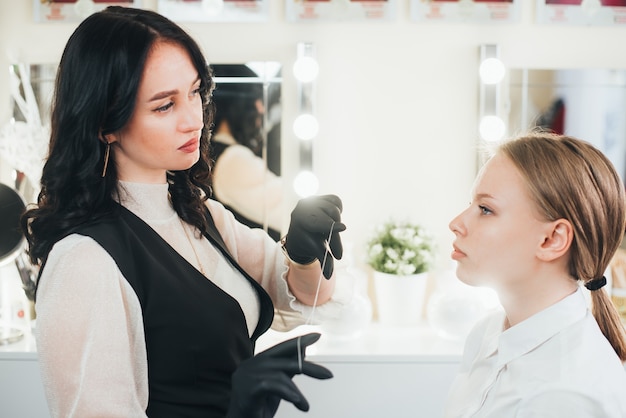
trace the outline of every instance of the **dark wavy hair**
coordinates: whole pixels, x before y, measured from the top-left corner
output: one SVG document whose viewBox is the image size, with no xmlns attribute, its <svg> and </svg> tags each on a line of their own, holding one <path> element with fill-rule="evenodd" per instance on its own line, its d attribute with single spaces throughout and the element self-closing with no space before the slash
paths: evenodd
<svg viewBox="0 0 626 418">
<path fill-rule="evenodd" d="M 198 72 L 203 106 L 204 127 L 200 137 L 200 160 L 187 170 L 166 172 L 173 207 L 181 218 L 205 233 L 208 227 L 204 215 L 204 202 L 211 195 L 210 180 L 209 137 L 213 114 L 210 98 L 213 88 L 213 78 L 209 67 L 197 43 L 179 26 L 170 20 L 152 11 L 116 6 L 111 6 L 86 18 L 71 35 L 63 52 L 56 78 L 51 117 L 51 135 L 47 159 L 43 168 L 37 205 L 28 208 L 22 216 L 21 225 L 28 243 L 28 253 L 32 263 L 39 264 L 45 261 L 53 245 L 81 225 L 116 214 L 115 196 L 119 196 L 117 171 L 112 152 L 104 179 L 102 175 L 106 145 L 100 140 L 104 135 L 116 132 L 123 128 L 132 116 L 140 83 L 147 57 L 156 42 L 165 41 L 182 46 L 188 53 Z"/>
<path fill-rule="evenodd" d="M 214 123 L 214 131 L 218 130 L 222 122 L 226 122 L 234 139 L 240 144 L 250 148 L 255 154 L 260 155 L 263 140 L 262 135 L 262 114 L 257 107 L 257 100 L 263 101 L 263 85 L 259 82 L 222 82 L 218 82 L 212 94 L 212 100 L 215 106 Z M 247 77 L 256 78 L 258 75 L 244 65 L 223 64 L 211 66 L 215 77 Z"/>
</svg>

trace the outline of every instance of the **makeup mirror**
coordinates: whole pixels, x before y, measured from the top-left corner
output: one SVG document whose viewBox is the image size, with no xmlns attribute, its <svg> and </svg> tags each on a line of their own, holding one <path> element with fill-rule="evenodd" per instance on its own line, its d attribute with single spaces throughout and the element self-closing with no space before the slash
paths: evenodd
<svg viewBox="0 0 626 418">
<path fill-rule="evenodd" d="M 587 68 L 583 69 L 534 69 L 523 68 L 508 70 L 508 83 L 504 82 L 503 100 L 508 117 L 507 123 L 509 136 L 515 136 L 537 126 L 551 130 L 555 132 L 577 137 L 592 143 L 604 152 L 611 160 L 622 177 L 626 180 L 626 70 L 618 69 Z"/>
<path fill-rule="evenodd" d="M 258 132 L 243 144 L 250 148 L 254 154 L 262 160 L 262 164 L 275 176 L 281 176 L 281 95 L 282 79 L 281 75 L 282 65 L 277 61 L 256 61 L 244 63 L 210 64 L 212 69 L 216 86 L 216 93 L 231 90 L 234 85 L 239 93 L 251 95 L 256 93 L 261 102 L 258 111 Z M 50 126 L 50 105 L 53 93 L 57 64 L 44 63 L 31 65 L 17 64 L 11 65 L 9 69 L 12 96 L 13 122 L 28 122 L 34 125 Z M 28 189 L 29 185 L 38 184 L 41 166 L 36 170 L 28 170 L 29 167 L 42 165 L 40 157 L 34 163 L 28 156 L 40 154 L 26 150 L 11 150 L 8 158 L 0 159 L 0 165 L 5 164 L 17 172 L 26 172 L 29 181 L 22 181 L 20 186 Z M 267 203 L 262 192 L 261 196 L 250 197 L 251 205 L 259 208 L 260 213 L 250 225 L 264 228 L 276 239 L 280 239 L 280 231 L 272 231 L 270 224 L 279 224 L 278 220 L 272 223 Z M 47 144 L 47 139 L 38 137 L 36 143 Z M 33 192 L 23 189 L 22 195 L 30 197 Z M 20 140 L 20 147 L 30 141 Z M 248 218 L 240 217 L 241 222 L 247 223 Z M 231 210 L 236 211 L 237 207 L 233 204 Z M 31 88 L 23 88 L 26 82 Z M 34 136 L 29 133 L 25 133 L 25 137 Z"/>
<path fill-rule="evenodd" d="M 3 268 L 9 264 L 14 263 L 23 253 L 25 239 L 20 228 L 20 217 L 25 208 L 25 204 L 21 196 L 16 192 L 14 188 L 0 182 L 0 345 L 13 343 L 20 340 L 24 334 L 22 330 L 11 325 L 13 317 L 10 294 L 11 287 L 9 281 L 8 269 Z"/>
</svg>

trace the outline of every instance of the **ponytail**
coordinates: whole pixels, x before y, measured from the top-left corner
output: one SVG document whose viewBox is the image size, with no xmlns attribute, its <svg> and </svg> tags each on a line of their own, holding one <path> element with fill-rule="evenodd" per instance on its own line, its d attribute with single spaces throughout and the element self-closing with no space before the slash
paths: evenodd
<svg viewBox="0 0 626 418">
<path fill-rule="evenodd" d="M 622 362 L 626 362 L 626 332 L 616 309 L 609 296 L 604 289 L 591 291 L 592 308 L 592 312 L 602 332 L 618 355 Z"/>
</svg>

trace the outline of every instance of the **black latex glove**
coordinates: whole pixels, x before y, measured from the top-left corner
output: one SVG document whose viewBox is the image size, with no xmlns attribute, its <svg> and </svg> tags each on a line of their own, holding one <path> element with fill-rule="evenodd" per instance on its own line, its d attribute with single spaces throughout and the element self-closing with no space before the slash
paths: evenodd
<svg viewBox="0 0 626 418">
<path fill-rule="evenodd" d="M 308 411 L 309 405 L 306 399 L 291 379 L 297 374 L 302 374 L 319 379 L 327 379 L 333 377 L 332 373 L 324 367 L 304 360 L 305 356 L 305 348 L 320 339 L 320 333 L 310 333 L 280 343 L 242 362 L 233 375 L 231 401 L 226 418 L 270 418 L 274 416 L 282 399 L 291 402 L 301 411 Z M 302 371 L 298 359 L 298 348 L 300 351 Z M 298 346 L 298 338 L 302 339 Z"/>
<path fill-rule="evenodd" d="M 334 195 L 324 195 L 305 198 L 299 201 L 291 214 L 291 220 L 285 243 L 285 248 L 290 258 L 298 264 L 308 264 L 317 259 L 322 265 L 326 250 L 326 241 L 329 237 L 331 226 L 333 230 L 329 246 L 332 254 L 328 255 L 325 262 L 323 274 L 327 280 L 331 277 L 334 266 L 334 258 L 342 259 L 343 249 L 339 233 L 347 228 L 341 221 L 342 203 L 339 197 Z"/>
</svg>

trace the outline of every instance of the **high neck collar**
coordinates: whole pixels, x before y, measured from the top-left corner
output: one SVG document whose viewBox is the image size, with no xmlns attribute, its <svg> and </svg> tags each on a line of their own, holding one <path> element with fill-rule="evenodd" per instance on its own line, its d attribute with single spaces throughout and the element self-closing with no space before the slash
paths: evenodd
<svg viewBox="0 0 626 418">
<path fill-rule="evenodd" d="M 119 181 L 120 189 L 120 203 L 138 216 L 146 221 L 164 221 L 170 219 L 175 213 L 170 201 L 170 197 L 167 183 L 159 184 L 138 183 L 123 181 Z"/>
</svg>

